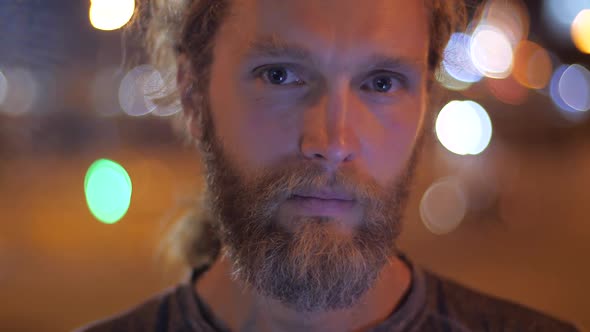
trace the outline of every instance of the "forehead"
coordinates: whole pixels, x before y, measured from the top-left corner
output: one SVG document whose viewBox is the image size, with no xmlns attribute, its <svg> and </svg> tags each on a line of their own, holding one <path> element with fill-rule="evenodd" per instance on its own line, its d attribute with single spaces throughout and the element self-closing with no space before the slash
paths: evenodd
<svg viewBox="0 0 590 332">
<path fill-rule="evenodd" d="M 310 50 L 313 54 L 329 63 L 342 60 L 343 55 L 352 58 L 363 55 L 368 56 L 377 53 L 417 60 L 425 62 L 428 49 L 428 16 L 424 1 L 414 0 L 276 0 L 233 0 L 231 14 L 223 25 L 219 34 L 219 42 L 228 41 L 226 51 L 236 55 L 247 52 L 250 46 L 270 37 L 286 43 L 298 45 Z"/>
</svg>

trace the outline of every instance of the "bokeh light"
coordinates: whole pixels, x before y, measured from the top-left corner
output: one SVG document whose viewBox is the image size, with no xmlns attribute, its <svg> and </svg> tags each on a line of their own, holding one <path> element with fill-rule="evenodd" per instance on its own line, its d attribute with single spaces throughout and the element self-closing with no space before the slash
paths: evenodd
<svg viewBox="0 0 590 332">
<path fill-rule="evenodd" d="M 454 100 L 445 105 L 438 115 L 436 122 L 435 128 L 438 139 L 443 146 L 448 150 L 456 154 L 463 155 L 477 155 L 484 151 L 490 143 L 492 135 L 492 125 L 489 116 L 483 107 L 477 103 L 472 101 L 460 101 Z"/>
<path fill-rule="evenodd" d="M 458 80 L 449 74 L 443 66 L 439 66 L 435 73 L 435 78 L 441 85 L 447 89 L 455 91 L 462 91 L 466 90 L 474 84 L 472 83 Z"/>
<path fill-rule="evenodd" d="M 119 104 L 125 113 L 132 116 L 142 116 L 151 113 L 158 116 L 170 116 L 177 113 L 182 109 L 180 100 L 174 92 L 176 88 L 175 75 L 172 71 L 163 74 L 150 65 L 140 65 L 129 71 L 122 79 L 119 88 Z"/>
<path fill-rule="evenodd" d="M 474 65 L 471 58 L 470 53 L 471 37 L 464 33 L 453 33 L 444 51 L 442 64 L 443 68 L 450 76 L 459 81 L 470 83 L 479 82 L 482 78 L 482 76 Z"/>
<path fill-rule="evenodd" d="M 133 116 L 140 116 L 148 114 L 154 110 L 154 104 L 146 105 L 146 93 L 151 92 L 150 79 L 153 80 L 155 69 L 149 65 L 140 65 L 130 70 L 123 78 L 119 87 L 119 102 L 121 107 L 126 114 Z"/>
<path fill-rule="evenodd" d="M 572 39 L 574 43 L 579 50 L 584 53 L 590 54 L 590 9 L 586 9 L 579 12 L 575 18 L 572 24 L 571 31 Z"/>
<path fill-rule="evenodd" d="M 569 114 L 577 113 L 577 111 L 569 106 L 562 98 L 559 92 L 559 85 L 561 78 L 563 74 L 569 66 L 564 64 L 557 67 L 553 74 L 550 82 L 550 86 L 549 91 L 550 97 L 553 102 L 563 114 Z"/>
<path fill-rule="evenodd" d="M 91 0 L 90 3 L 89 18 L 92 25 L 96 29 L 108 31 L 119 29 L 129 22 L 135 10 L 135 0 Z"/>
<path fill-rule="evenodd" d="M 181 107 L 180 98 L 176 98 L 177 96 L 173 91 L 176 87 L 176 76 L 174 72 L 170 72 L 163 74 L 159 71 L 154 69 L 147 77 L 144 84 L 144 100 L 147 107 L 153 115 L 162 116 L 170 116 L 176 114 L 182 109 Z M 171 96 L 174 100 L 168 100 Z M 161 98 L 163 101 L 158 102 Z"/>
<path fill-rule="evenodd" d="M 509 40 L 514 47 L 516 45 L 522 40 L 528 37 L 530 26 L 530 18 L 527 7 L 522 0 L 488 0 L 485 5 L 479 23 L 494 27 L 500 30 Z"/>
<path fill-rule="evenodd" d="M 4 92 L 0 91 L 1 94 L 4 94 L 3 101 L 1 105 L 1 111 L 9 115 L 21 115 L 30 112 L 33 108 L 39 97 L 39 84 L 36 78 L 31 71 L 23 67 L 5 68 L 3 78 L 4 84 L 0 83 L 0 85 L 4 85 Z"/>
<path fill-rule="evenodd" d="M 463 220 L 467 212 L 468 202 L 463 188 L 460 182 L 454 177 L 439 180 L 429 187 L 424 194 L 420 203 L 420 215 L 423 222 L 427 229 L 436 234 L 440 235 L 449 233 L 458 227 Z"/>
<path fill-rule="evenodd" d="M 566 68 L 561 75 L 558 82 L 558 92 L 560 97 L 568 106 L 577 111 L 588 111 L 590 108 L 590 71 L 577 63 Z"/>
<path fill-rule="evenodd" d="M 8 88 L 8 83 L 6 78 L 2 71 L 0 71 L 0 107 L 5 101 L 7 96 Z"/>
<path fill-rule="evenodd" d="M 551 78 L 553 70 L 552 62 L 549 54 L 544 48 L 537 44 L 527 40 L 525 40 L 520 42 L 515 50 L 514 58 L 513 77 L 523 86 L 534 89 L 541 89 L 547 86 Z"/>
<path fill-rule="evenodd" d="M 467 105 L 477 116 L 479 120 L 480 130 L 479 140 L 473 146 L 469 153 L 475 155 L 482 153 L 488 146 L 491 140 L 492 136 L 492 125 L 491 120 L 486 110 L 479 104 L 470 100 L 466 100 L 462 102 Z"/>
<path fill-rule="evenodd" d="M 99 159 L 90 166 L 86 174 L 84 186 L 86 200 L 90 211 L 99 221 L 108 224 L 113 224 L 120 220 L 127 212 L 130 205 L 132 190 L 132 185 L 130 177 L 124 168 L 119 164 L 113 161 L 105 159 Z"/>
<path fill-rule="evenodd" d="M 546 24 L 552 28 L 547 31 L 558 37 L 554 40 L 559 41 L 569 40 L 571 26 L 577 16 L 582 10 L 590 8 L 590 0 L 545 0 L 543 3 L 543 16 L 546 21 Z"/>
<path fill-rule="evenodd" d="M 470 51 L 472 62 L 477 69 L 482 75 L 493 78 L 505 78 L 510 75 L 513 63 L 513 49 L 510 41 L 502 31 L 490 25 L 479 25 L 476 29 L 472 36 Z"/>
</svg>

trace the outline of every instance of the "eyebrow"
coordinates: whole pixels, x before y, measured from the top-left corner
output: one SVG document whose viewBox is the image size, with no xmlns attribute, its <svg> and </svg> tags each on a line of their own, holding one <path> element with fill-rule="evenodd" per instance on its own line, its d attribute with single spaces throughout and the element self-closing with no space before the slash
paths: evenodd
<svg viewBox="0 0 590 332">
<path fill-rule="evenodd" d="M 373 69 L 384 68 L 389 68 L 393 69 L 398 68 L 402 68 L 419 69 L 423 61 L 416 59 L 405 57 L 394 57 L 386 55 L 378 54 L 372 54 L 366 62 L 367 66 Z"/>
<path fill-rule="evenodd" d="M 273 35 L 257 39 L 248 43 L 248 48 L 245 55 L 250 58 L 264 57 L 275 58 L 290 58 L 302 61 L 311 61 L 313 57 L 310 50 L 298 44 L 291 44 Z M 373 69 L 384 68 L 391 68 L 393 69 L 402 67 L 419 70 L 422 60 L 406 57 L 393 56 L 376 53 L 369 56 L 363 63 L 366 67 Z"/>
<path fill-rule="evenodd" d="M 301 46 L 294 44 L 289 44 L 274 36 L 268 36 L 250 42 L 248 45 L 248 50 L 246 53 L 248 57 L 288 57 L 300 60 L 310 60 L 312 57 L 309 50 Z"/>
</svg>

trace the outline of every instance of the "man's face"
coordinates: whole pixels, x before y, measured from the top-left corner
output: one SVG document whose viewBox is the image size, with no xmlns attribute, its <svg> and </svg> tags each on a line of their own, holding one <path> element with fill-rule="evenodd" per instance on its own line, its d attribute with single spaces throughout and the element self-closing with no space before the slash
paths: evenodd
<svg viewBox="0 0 590 332">
<path fill-rule="evenodd" d="M 425 111 L 428 40 L 427 12 L 422 1 L 387 0 L 360 1 L 356 0 L 236 0 L 215 41 L 208 102 L 201 111 L 203 120 L 199 125 L 210 128 L 202 137 L 208 176 L 209 202 L 219 224 L 223 243 L 233 263 L 236 277 L 263 294 L 274 298 L 299 311 L 322 311 L 350 307 L 371 287 L 378 273 L 394 252 L 394 245 L 420 140 Z"/>
</svg>

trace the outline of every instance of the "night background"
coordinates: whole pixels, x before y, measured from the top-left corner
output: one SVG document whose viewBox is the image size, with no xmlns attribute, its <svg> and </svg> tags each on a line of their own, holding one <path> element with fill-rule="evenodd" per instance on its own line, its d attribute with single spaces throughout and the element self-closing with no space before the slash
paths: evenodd
<svg viewBox="0 0 590 332">
<path fill-rule="evenodd" d="M 88 0 L 0 0 L 0 331 L 65 331 L 124 310 L 188 277 L 181 265 L 168 265 L 160 254 L 163 235 L 189 206 L 202 183 L 197 149 L 186 145 L 170 123 L 180 109 L 158 109 L 149 98 L 166 76 L 147 64 L 136 32 L 142 29 L 127 26 L 107 31 L 98 28 L 125 23 L 134 9 L 133 1 L 93 0 L 94 13 Z M 485 292 L 512 300 L 572 322 L 586 329 L 590 329 L 590 94 L 590 0 L 504 1 L 488 1 L 464 35 L 456 35 L 447 49 L 453 63 L 437 71 L 442 98 L 434 134 L 426 145 L 399 245 L 416 262 L 433 271 Z"/>
</svg>

